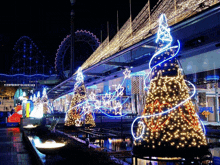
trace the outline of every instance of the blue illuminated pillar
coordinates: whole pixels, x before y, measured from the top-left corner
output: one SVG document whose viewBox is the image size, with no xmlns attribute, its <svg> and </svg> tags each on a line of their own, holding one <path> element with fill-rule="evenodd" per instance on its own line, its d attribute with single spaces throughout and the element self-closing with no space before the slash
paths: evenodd
<svg viewBox="0 0 220 165">
<path fill-rule="evenodd" d="M 125 82 L 126 85 L 126 89 L 125 87 L 126 91 L 126 95 L 129 96 L 131 95 L 131 79 L 126 79 L 126 84 Z"/>
<path fill-rule="evenodd" d="M 107 82 L 104 82 L 103 93 L 104 94 L 109 93 L 109 81 L 105 81 Z"/>
</svg>

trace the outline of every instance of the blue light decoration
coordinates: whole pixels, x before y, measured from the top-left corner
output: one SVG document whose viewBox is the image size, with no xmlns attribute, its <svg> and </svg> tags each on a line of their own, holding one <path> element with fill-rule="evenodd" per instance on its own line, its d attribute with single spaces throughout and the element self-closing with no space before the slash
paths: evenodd
<svg viewBox="0 0 220 165">
<path fill-rule="evenodd" d="M 97 86 L 96 85 L 92 85 L 92 86 L 85 87 L 88 89 L 97 89 Z"/>
<path fill-rule="evenodd" d="M 219 76 L 217 75 L 213 75 L 211 76 L 207 76 L 206 79 L 207 81 L 218 80 L 219 80 Z"/>
<path fill-rule="evenodd" d="M 131 72 L 127 67 L 124 72 L 123 71 L 124 77 L 122 83 L 117 85 L 113 85 L 114 87 L 114 91 L 112 92 L 109 91 L 110 87 L 108 85 L 108 91 L 104 92 L 104 94 L 96 94 L 92 92 L 88 96 L 86 100 L 80 104 L 76 105 L 67 111 L 66 114 L 71 110 L 76 107 L 82 107 L 82 111 L 80 113 L 81 118 L 78 120 L 83 120 L 86 114 L 91 113 L 92 113 L 94 119 L 95 117 L 94 113 L 102 113 L 107 116 L 110 117 L 116 118 L 120 118 L 123 116 L 127 115 L 127 113 L 123 113 L 122 111 L 123 105 L 124 104 L 131 98 L 129 97 L 128 96 L 125 100 L 121 101 L 122 95 L 123 97 L 124 89 L 123 85 L 125 82 L 125 80 L 130 78 L 131 76 L 130 74 Z M 77 81 L 74 86 L 74 91 L 80 83 L 84 81 L 83 77 L 82 70 L 80 67 L 77 72 L 77 77 L 76 79 Z M 87 89 L 93 89 L 98 87 L 96 86 L 89 86 L 91 87 L 87 87 Z"/>
<path fill-rule="evenodd" d="M 130 77 L 135 76 L 145 76 L 146 74 L 146 72 L 144 71 L 140 71 L 138 72 L 134 72 L 130 74 L 132 76 Z"/>
<path fill-rule="evenodd" d="M 126 95 L 129 96 L 131 95 L 131 79 L 127 79 L 125 82 L 126 87 L 125 90 Z"/>
<path fill-rule="evenodd" d="M 170 28 L 168 28 L 167 20 L 165 14 L 161 14 L 160 18 L 159 19 L 159 28 L 157 33 L 156 40 L 155 42 L 159 44 L 160 46 L 152 57 L 149 62 L 149 70 L 150 70 L 145 76 L 144 80 L 145 90 L 148 90 L 148 94 L 150 94 L 149 89 L 153 86 L 157 89 L 155 85 L 153 84 L 152 79 L 153 75 L 155 74 L 154 72 L 157 68 L 161 67 L 162 63 L 163 65 L 167 64 L 164 62 L 167 62 L 176 57 L 180 49 L 180 43 L 177 39 L 177 45 L 175 46 L 171 46 L 172 41 L 173 41 L 172 37 L 170 33 Z M 152 119 L 151 121 L 156 117 L 159 118 L 163 115 L 167 115 L 168 117 L 168 113 L 172 113 L 179 108 L 184 104 L 184 105 L 195 95 L 196 89 L 194 85 L 190 82 L 186 80 L 183 80 L 186 87 L 188 88 L 186 84 L 189 84 L 193 89 L 193 93 L 190 95 L 184 100 L 180 102 L 176 103 L 176 105 L 172 107 L 167 106 L 166 109 L 162 109 L 162 110 L 155 113 L 151 108 L 152 112 L 152 113 L 145 114 L 145 113 L 141 116 L 135 118 L 132 123 L 131 126 L 131 133 L 135 141 L 136 140 L 143 139 L 143 135 L 147 132 L 145 132 L 146 127 L 149 127 L 144 121 L 150 118 Z M 162 82 L 169 82 L 173 81 L 176 77 L 170 77 L 166 76 L 162 77 L 162 71 L 158 71 L 155 79 L 159 79 L 157 78 L 163 79 Z M 161 61 L 159 61 L 161 54 L 169 50 L 174 52 L 173 53 L 169 58 L 165 58 Z M 195 120 L 198 120 L 204 133 L 206 132 L 203 124 L 200 120 L 197 114 L 195 112 Z M 134 127 L 134 123 L 138 121 L 137 137 L 133 131 Z M 163 86 L 164 87 L 159 87 L 164 91 L 169 91 L 164 83 Z M 178 69 L 177 74 L 178 72 L 177 78 L 181 76 L 181 69 Z M 158 61 L 155 65 L 154 60 L 158 60 Z M 165 102 L 161 103 L 161 104 L 165 105 L 166 103 Z M 181 85 L 179 82 L 179 86 L 181 90 Z M 146 86 L 147 82 L 150 85 Z M 154 109 L 153 105 L 149 104 Z M 151 122 L 150 125 L 151 124 L 154 126 Z M 158 106 L 157 103 L 156 106 Z M 147 106 L 146 104 L 145 107 Z"/>
<path fill-rule="evenodd" d="M 121 97 L 122 97 L 124 93 L 124 89 L 123 85 L 126 81 L 126 80 L 130 79 L 131 75 L 130 76 L 131 72 L 127 67 L 123 73 L 124 74 L 124 78 L 121 84 L 116 85 L 112 85 L 114 86 L 114 91 L 112 92 L 109 90 L 108 91 L 107 93 L 105 90 L 104 94 L 97 94 L 95 97 L 93 92 L 89 98 L 93 98 L 91 99 L 86 100 L 90 103 L 97 113 L 100 112 L 109 117 L 118 118 L 119 118 L 128 114 L 127 113 L 123 113 L 122 110 L 123 104 L 125 104 L 130 98 L 131 97 L 127 97 L 124 101 L 121 101 Z M 108 90 L 109 88 L 108 86 Z"/>
</svg>

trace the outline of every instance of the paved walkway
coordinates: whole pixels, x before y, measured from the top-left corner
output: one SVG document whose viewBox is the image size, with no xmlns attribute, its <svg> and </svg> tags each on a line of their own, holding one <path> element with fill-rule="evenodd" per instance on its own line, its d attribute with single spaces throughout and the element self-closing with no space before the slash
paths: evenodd
<svg viewBox="0 0 220 165">
<path fill-rule="evenodd" d="M 22 139 L 22 135 L 19 128 L 0 128 L 0 165 L 31 165 L 35 164 L 33 161 L 33 157 L 32 159 L 31 154 L 27 148 Z"/>
</svg>

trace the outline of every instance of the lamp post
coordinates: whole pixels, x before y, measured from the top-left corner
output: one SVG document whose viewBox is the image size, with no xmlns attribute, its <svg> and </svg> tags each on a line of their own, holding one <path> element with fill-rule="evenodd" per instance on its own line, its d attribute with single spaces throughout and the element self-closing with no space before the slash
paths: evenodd
<svg viewBox="0 0 220 165">
<path fill-rule="evenodd" d="M 71 18 L 71 49 L 70 53 L 71 52 L 70 67 L 70 75 L 71 77 L 74 71 L 74 39 L 75 35 L 74 30 L 74 16 L 75 18 L 74 5 L 76 0 L 70 0 L 71 6 L 71 14 L 70 12 Z"/>
</svg>

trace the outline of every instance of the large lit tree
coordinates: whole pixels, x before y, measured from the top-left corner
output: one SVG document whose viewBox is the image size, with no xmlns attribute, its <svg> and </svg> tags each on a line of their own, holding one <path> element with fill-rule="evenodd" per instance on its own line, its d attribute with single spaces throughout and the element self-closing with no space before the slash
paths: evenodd
<svg viewBox="0 0 220 165">
<path fill-rule="evenodd" d="M 136 154 L 152 156 L 182 156 L 187 155 L 192 157 L 196 155 L 201 156 L 207 149 L 207 144 L 205 135 L 199 118 L 195 111 L 191 98 L 193 94 L 189 94 L 189 89 L 187 84 L 189 84 L 195 89 L 194 85 L 184 79 L 176 57 L 180 47 L 179 42 L 177 40 L 178 46 L 172 46 L 172 37 L 170 34 L 170 30 L 167 23 L 166 17 L 163 13 L 159 19 L 159 27 L 157 35 L 156 43 L 158 43 L 158 48 L 150 61 L 149 66 L 151 71 L 147 78 L 150 78 L 150 83 L 147 95 L 145 107 L 141 116 L 136 118 L 132 124 L 132 133 L 135 140 L 134 141 L 133 153 Z M 136 134 L 133 131 L 134 123 L 138 122 Z"/>
<path fill-rule="evenodd" d="M 83 106 L 79 105 L 86 101 L 86 89 L 84 85 L 84 78 L 82 73 L 82 69 L 80 67 L 77 72 L 76 82 L 74 86 L 73 93 L 74 91 L 73 97 L 71 101 L 70 107 L 66 114 L 65 122 L 65 126 L 73 126 L 78 125 L 76 126 L 81 126 L 82 122 L 81 121 L 81 113 L 83 110 Z"/>
</svg>

